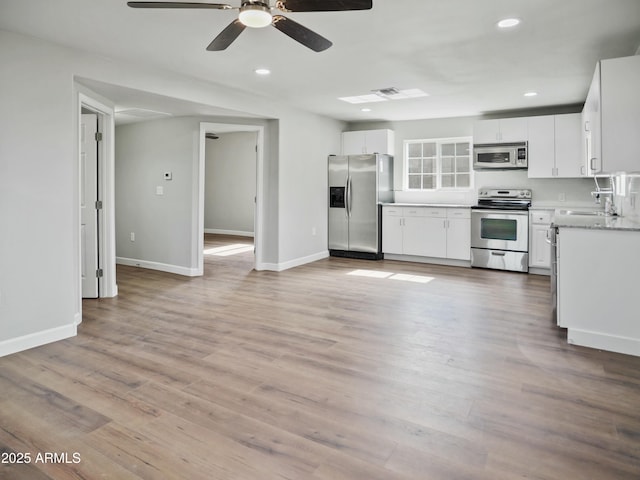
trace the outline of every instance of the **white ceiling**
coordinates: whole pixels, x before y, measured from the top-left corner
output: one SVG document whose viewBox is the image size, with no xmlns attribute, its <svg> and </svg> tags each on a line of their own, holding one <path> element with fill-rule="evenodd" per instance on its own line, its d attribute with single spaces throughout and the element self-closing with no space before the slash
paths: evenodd
<svg viewBox="0 0 640 480">
<path fill-rule="evenodd" d="M 473 115 L 491 112 L 583 103 L 597 59 L 634 55 L 640 45 L 640 0 L 374 0 L 371 11 L 290 13 L 286 15 L 331 40 L 335 45 L 325 52 L 314 53 L 273 28 L 247 30 L 223 53 L 204 50 L 214 37 L 237 16 L 235 10 L 130 9 L 124 0 L 0 0 L 0 27 L 110 57 L 157 66 L 194 77 L 275 98 L 303 109 L 346 121 L 403 120 Z M 124 108 L 149 108 L 179 114 L 238 115 L 232 112 L 93 82 L 92 87 Z M 362 105 L 342 103 L 337 97 L 362 95 L 386 86 L 402 89 L 418 88 L 431 95 L 424 98 L 370 104 L 371 112 L 361 112 Z M 495 25 L 499 19 L 516 16 L 522 20 L 520 27 L 500 32 Z M 273 71 L 269 77 L 259 77 L 252 72 L 260 66 Z M 528 90 L 540 93 L 535 97 L 523 97 Z M 228 0 L 231 5 L 239 6 L 241 0 Z"/>
</svg>

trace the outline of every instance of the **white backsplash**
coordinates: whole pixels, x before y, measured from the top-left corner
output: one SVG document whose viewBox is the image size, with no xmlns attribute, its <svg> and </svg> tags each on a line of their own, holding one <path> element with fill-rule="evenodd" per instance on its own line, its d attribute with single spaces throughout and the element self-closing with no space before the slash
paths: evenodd
<svg viewBox="0 0 640 480">
<path fill-rule="evenodd" d="M 532 190 L 534 206 L 542 206 L 563 207 L 578 206 L 586 208 L 603 208 L 596 204 L 591 192 L 596 188 L 592 178 L 578 179 L 563 179 L 559 178 L 541 179 L 529 179 L 526 170 L 508 170 L 506 171 L 476 171 L 474 175 L 474 187 L 466 191 L 452 191 L 442 190 L 433 192 L 423 191 L 395 190 L 395 203 L 430 203 L 472 205 L 477 203 L 478 190 L 483 187 L 490 188 L 527 188 Z M 603 179 L 607 186 L 608 188 L 608 179 Z"/>
<path fill-rule="evenodd" d="M 634 219 L 640 219 L 640 200 L 639 196 L 640 188 L 640 174 L 619 174 L 613 177 L 613 182 L 615 194 L 615 199 L 614 203 L 619 215 Z"/>
</svg>

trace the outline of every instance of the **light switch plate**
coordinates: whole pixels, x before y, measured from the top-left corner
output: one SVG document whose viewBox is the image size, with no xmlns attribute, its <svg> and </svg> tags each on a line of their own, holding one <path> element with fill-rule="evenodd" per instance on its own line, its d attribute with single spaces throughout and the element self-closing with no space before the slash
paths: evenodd
<svg viewBox="0 0 640 480">
<path fill-rule="evenodd" d="M 156 186 L 156 195 L 162 195 L 164 194 L 164 190 L 162 186 Z"/>
</svg>

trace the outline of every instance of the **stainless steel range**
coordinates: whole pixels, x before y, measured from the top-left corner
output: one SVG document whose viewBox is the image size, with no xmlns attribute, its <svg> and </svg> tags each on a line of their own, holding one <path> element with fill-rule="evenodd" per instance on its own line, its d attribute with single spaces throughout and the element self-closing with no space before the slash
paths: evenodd
<svg viewBox="0 0 640 480">
<path fill-rule="evenodd" d="M 530 189 L 490 189 L 482 188 L 479 192 L 477 206 L 472 207 L 471 214 L 471 263 L 473 267 L 477 267 L 524 272 L 528 272 L 529 222 L 528 210 L 531 205 L 532 193 Z"/>
</svg>

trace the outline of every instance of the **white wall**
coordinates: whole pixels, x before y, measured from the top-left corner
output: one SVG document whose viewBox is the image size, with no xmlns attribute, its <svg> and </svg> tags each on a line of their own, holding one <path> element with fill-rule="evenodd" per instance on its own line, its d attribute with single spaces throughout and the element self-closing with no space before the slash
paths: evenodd
<svg viewBox="0 0 640 480">
<path fill-rule="evenodd" d="M 74 92 L 74 78 L 87 78 L 203 104 L 252 113 L 256 117 L 263 117 L 271 130 L 265 141 L 265 262 L 278 269 L 306 261 L 326 252 L 326 156 L 336 151 L 344 123 L 298 111 L 278 102 L 160 69 L 123 62 L 59 46 L 31 37 L 0 30 L 0 102 L 0 243 L 0 355 L 74 334 L 76 322 L 80 318 L 79 217 L 78 199 L 77 116 L 79 109 Z M 309 225 L 318 225 L 318 234 L 312 238 Z"/>
<path fill-rule="evenodd" d="M 197 266 L 192 264 L 192 197 L 194 174 L 197 170 L 199 121 L 191 118 L 173 118 L 116 126 L 115 141 L 116 252 L 119 262 L 145 265 L 152 264 L 172 266 L 176 273 L 188 273 Z M 164 172 L 172 172 L 172 181 L 164 180 Z M 163 188 L 163 196 L 156 193 L 157 187 Z M 131 233 L 135 233 L 135 241 L 131 241 Z"/>
<path fill-rule="evenodd" d="M 0 356 L 20 348 L 25 343 L 35 344 L 74 334 L 79 292 L 78 228 L 79 220 L 77 207 L 78 187 L 77 161 L 74 157 L 74 148 L 72 80 L 68 70 L 59 66 L 60 55 L 48 55 L 39 43 L 0 32 L 0 103 Z"/>
<path fill-rule="evenodd" d="M 424 192 L 402 191 L 403 169 L 403 140 L 473 136 L 473 124 L 481 117 L 459 117 L 451 118 L 394 122 L 365 122 L 349 124 L 347 130 L 360 130 L 386 128 L 394 130 L 395 136 L 394 181 L 396 202 L 419 203 L 437 202 L 473 205 L 477 199 L 477 190 L 481 187 L 502 187 L 529 188 L 533 189 L 534 205 L 565 205 L 582 206 L 594 204 L 590 194 L 594 186 L 593 179 L 528 179 L 526 171 L 475 172 L 474 179 L 474 188 L 467 192 Z M 519 112 L 516 116 L 526 116 L 527 112 Z M 560 203 L 560 194 L 564 195 L 565 201 Z M 561 110 L 557 113 L 567 113 Z"/>
<path fill-rule="evenodd" d="M 205 194 L 204 224 L 205 232 L 236 234 L 251 236 L 254 234 L 254 198 L 256 194 L 256 156 L 257 134 L 253 132 L 218 133 L 218 139 L 206 139 Z"/>
<path fill-rule="evenodd" d="M 280 120 L 280 133 L 279 198 L 280 211 L 279 222 L 280 268 L 284 268 L 308 261 L 328 256 L 328 155 L 340 152 L 340 130 L 336 131 L 334 122 L 323 118 L 297 114 L 288 116 Z M 295 136 L 290 134 L 295 131 Z"/>
</svg>

